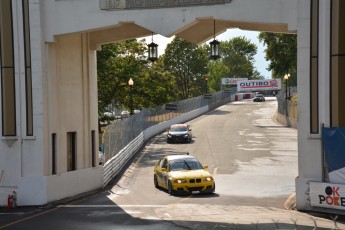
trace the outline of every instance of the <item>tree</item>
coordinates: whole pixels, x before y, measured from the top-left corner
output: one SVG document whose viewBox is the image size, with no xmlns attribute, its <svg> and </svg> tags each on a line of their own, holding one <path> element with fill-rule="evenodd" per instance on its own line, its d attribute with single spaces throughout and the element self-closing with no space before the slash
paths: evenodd
<svg viewBox="0 0 345 230">
<path fill-rule="evenodd" d="M 221 88 L 221 84 L 222 78 L 227 78 L 227 74 L 229 73 L 229 67 L 222 62 L 220 61 L 216 61 L 214 62 L 210 62 L 208 65 L 208 74 L 207 74 L 209 81 L 208 83 L 209 85 L 210 92 L 213 92 L 220 91 L 222 87 Z"/>
<path fill-rule="evenodd" d="M 273 70 L 274 76 L 282 79 L 285 74 L 290 73 L 290 80 L 289 78 L 290 85 L 296 85 L 297 81 L 296 80 L 297 74 L 296 76 L 297 64 L 297 35 L 293 34 L 269 33 L 263 32 L 259 34 L 259 40 L 263 42 L 267 45 L 266 54 L 266 60 L 270 61 L 269 65 L 268 70 Z"/>
<path fill-rule="evenodd" d="M 247 77 L 245 78 L 251 79 L 255 71 L 254 63 L 255 61 L 254 55 L 255 56 L 257 52 L 257 46 L 244 37 L 235 37 L 228 41 L 224 41 L 220 43 L 221 54 L 222 62 L 227 66 L 229 71 L 226 77 L 231 78 L 242 78 Z"/>
<path fill-rule="evenodd" d="M 169 71 L 165 71 L 163 63 L 163 58 L 159 58 L 156 62 L 152 63 L 145 72 L 142 77 L 140 82 L 141 85 L 136 88 L 138 92 L 141 96 L 138 102 L 142 108 L 147 108 L 159 106 L 171 101 L 175 100 L 176 96 L 175 83 L 173 78 Z"/>
<path fill-rule="evenodd" d="M 207 50 L 203 47 L 199 47 L 196 45 L 177 37 L 175 37 L 173 41 L 167 45 L 167 47 L 163 56 L 163 62 L 166 70 L 169 71 L 174 79 L 175 86 L 174 87 L 177 93 L 177 99 L 184 99 L 195 96 L 200 95 L 202 91 L 204 83 L 205 76 L 207 72 L 208 54 Z"/>
<path fill-rule="evenodd" d="M 143 71 L 147 62 L 145 54 L 147 50 L 144 40 L 140 41 L 134 40 L 126 40 L 128 41 L 114 43 L 110 44 L 102 45 L 102 50 L 97 52 L 97 69 L 98 95 L 99 115 L 102 116 L 105 109 L 108 105 L 113 104 L 123 107 L 129 108 L 130 104 L 130 96 L 128 84 L 129 77 L 133 79 L 135 83 L 140 83 L 140 77 L 143 73 Z"/>
</svg>

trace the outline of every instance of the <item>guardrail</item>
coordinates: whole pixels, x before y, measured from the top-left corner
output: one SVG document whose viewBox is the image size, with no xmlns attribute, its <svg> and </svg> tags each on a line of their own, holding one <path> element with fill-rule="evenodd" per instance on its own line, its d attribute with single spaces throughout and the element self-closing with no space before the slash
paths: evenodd
<svg viewBox="0 0 345 230">
<path fill-rule="evenodd" d="M 102 187 L 104 188 L 123 168 L 138 150 L 143 146 L 144 142 L 144 136 L 143 132 L 139 135 L 117 154 L 104 164 L 103 169 L 103 174 Z"/>
</svg>

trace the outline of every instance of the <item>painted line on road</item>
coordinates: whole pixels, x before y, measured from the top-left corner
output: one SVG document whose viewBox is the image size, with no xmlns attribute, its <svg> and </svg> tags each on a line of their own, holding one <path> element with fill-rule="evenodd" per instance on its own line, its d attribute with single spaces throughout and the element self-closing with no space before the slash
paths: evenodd
<svg viewBox="0 0 345 230">
<path fill-rule="evenodd" d="M 22 219 L 0 226 L 0 229 L 2 229 L 13 225 L 24 221 L 29 220 L 42 215 L 55 211 L 61 208 L 61 207 L 56 206 L 58 207 L 53 208 L 49 210 L 45 211 L 39 213 Z M 86 197 L 82 199 L 72 202 L 70 203 L 72 204 L 80 202 L 84 200 L 90 199 L 92 197 L 97 195 L 99 194 L 96 194 L 89 197 Z M 107 191 L 105 191 L 101 193 L 105 193 Z"/>
<path fill-rule="evenodd" d="M 36 217 L 40 216 L 44 214 L 46 214 L 50 212 L 54 211 L 59 208 L 55 208 L 35 215 L 25 218 L 18 220 L 2 226 L 0 226 L 0 229 L 2 229 L 13 225 L 24 221 L 27 220 L 32 219 Z"/>
<path fill-rule="evenodd" d="M 9 213 L 0 213 L 0 215 L 22 215 L 26 213 L 24 212 L 13 212 Z"/>
<path fill-rule="evenodd" d="M 64 208 L 157 208 L 166 207 L 166 205 L 117 205 L 113 204 L 115 205 L 60 205 L 57 207 Z"/>
</svg>

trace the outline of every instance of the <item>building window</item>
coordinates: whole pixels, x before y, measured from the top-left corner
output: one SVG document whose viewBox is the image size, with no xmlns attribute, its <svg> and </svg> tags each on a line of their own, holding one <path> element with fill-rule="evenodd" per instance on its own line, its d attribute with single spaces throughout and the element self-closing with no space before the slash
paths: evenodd
<svg viewBox="0 0 345 230">
<path fill-rule="evenodd" d="M 31 51 L 30 46 L 31 48 L 30 39 L 30 30 L 29 11 L 29 7 L 28 0 L 24 0 L 22 1 L 23 9 L 24 41 L 25 63 L 25 81 L 26 109 L 26 128 L 27 136 L 33 136 L 33 111 L 32 90 L 32 82 L 31 61 Z"/>
<path fill-rule="evenodd" d="M 93 129 L 91 132 L 91 153 L 92 167 L 95 167 L 96 165 L 96 151 L 95 147 L 96 148 L 95 136 L 95 132 Z"/>
<path fill-rule="evenodd" d="M 311 40 L 310 69 L 310 133 L 316 134 L 319 133 L 319 107 L 318 105 L 319 101 L 318 88 L 319 84 L 318 77 L 318 54 L 319 38 L 318 34 L 319 30 L 318 31 L 319 23 L 319 0 L 311 0 L 311 30 L 310 37 L 311 35 Z"/>
<path fill-rule="evenodd" d="M 345 99 L 343 89 L 345 82 L 345 28 L 345 1 L 341 0 L 332 0 L 331 3 L 331 53 L 330 62 L 331 60 L 331 71 L 330 75 L 331 77 L 330 81 L 331 87 L 330 91 L 331 93 L 330 97 L 331 113 L 330 117 L 331 117 L 330 123 L 331 127 L 345 126 Z"/>
<path fill-rule="evenodd" d="M 16 136 L 16 111 L 15 107 L 16 103 L 15 92 L 15 83 L 14 60 L 13 33 L 12 11 L 12 7 L 11 0 L 0 0 L 0 47 L 1 87 L 1 91 L 2 123 L 2 136 Z"/>
<path fill-rule="evenodd" d="M 76 132 L 68 132 L 67 135 L 67 171 L 72 171 L 76 170 L 77 166 L 76 168 Z"/>
<path fill-rule="evenodd" d="M 51 158 L 52 162 L 51 160 L 52 166 L 52 175 L 56 174 L 57 173 L 56 160 L 56 149 L 57 151 L 56 146 L 56 133 L 53 133 L 52 136 L 52 160 Z"/>
</svg>

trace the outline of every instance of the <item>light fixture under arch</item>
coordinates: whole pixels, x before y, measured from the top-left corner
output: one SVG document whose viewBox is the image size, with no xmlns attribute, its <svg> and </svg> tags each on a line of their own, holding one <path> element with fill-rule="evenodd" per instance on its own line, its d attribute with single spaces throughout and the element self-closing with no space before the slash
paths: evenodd
<svg viewBox="0 0 345 230">
<path fill-rule="evenodd" d="M 153 32 L 152 34 L 152 41 L 148 46 L 148 60 L 152 61 L 150 62 L 155 62 L 158 58 L 158 46 L 157 44 L 153 42 Z"/>
<path fill-rule="evenodd" d="M 215 18 L 214 21 L 214 40 L 208 44 L 210 44 L 210 58 L 213 60 L 218 60 L 216 59 L 220 58 L 219 50 L 219 46 L 220 42 L 215 39 Z"/>
</svg>

